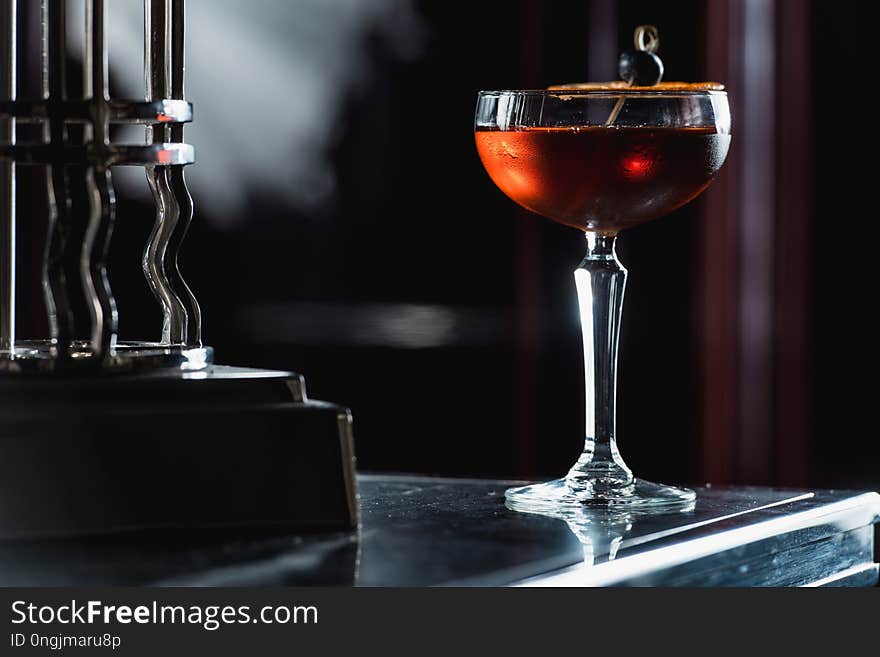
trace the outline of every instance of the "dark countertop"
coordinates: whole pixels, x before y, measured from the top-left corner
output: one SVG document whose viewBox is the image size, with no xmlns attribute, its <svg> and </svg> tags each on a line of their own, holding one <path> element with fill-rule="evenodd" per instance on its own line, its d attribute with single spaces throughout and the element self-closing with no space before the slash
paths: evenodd
<svg viewBox="0 0 880 657">
<path fill-rule="evenodd" d="M 96 538 L 0 543 L 0 586 L 94 585 L 176 585 L 180 586 L 355 585 L 367 586 L 492 585 L 876 585 L 873 524 L 880 519 L 880 494 L 845 491 L 798 491 L 758 488 L 700 488 L 694 510 L 646 517 L 585 515 L 565 520 L 511 511 L 504 506 L 504 489 L 515 482 L 380 475 L 360 475 L 361 528 L 359 534 L 289 536 L 241 534 L 132 533 Z"/>
</svg>

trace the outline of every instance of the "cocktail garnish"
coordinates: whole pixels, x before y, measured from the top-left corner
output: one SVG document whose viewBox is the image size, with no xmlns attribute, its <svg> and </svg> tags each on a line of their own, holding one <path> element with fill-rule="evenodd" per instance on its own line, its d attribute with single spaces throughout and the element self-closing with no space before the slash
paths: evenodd
<svg viewBox="0 0 880 657">
<path fill-rule="evenodd" d="M 621 53 L 618 64 L 619 77 L 631 86 L 653 86 L 661 81 L 664 70 L 663 63 L 656 53 L 659 49 L 659 33 L 656 27 L 651 25 L 642 25 L 637 27 L 634 33 L 635 50 Z"/>
<path fill-rule="evenodd" d="M 663 62 L 656 54 L 660 44 L 659 32 L 654 25 L 639 25 L 634 32 L 634 41 L 635 51 L 626 51 L 620 55 L 618 66 L 619 76 L 626 82 L 627 86 L 653 86 L 661 81 L 664 70 Z M 614 124 L 626 100 L 622 97 L 617 101 L 604 125 L 609 126 Z"/>
</svg>

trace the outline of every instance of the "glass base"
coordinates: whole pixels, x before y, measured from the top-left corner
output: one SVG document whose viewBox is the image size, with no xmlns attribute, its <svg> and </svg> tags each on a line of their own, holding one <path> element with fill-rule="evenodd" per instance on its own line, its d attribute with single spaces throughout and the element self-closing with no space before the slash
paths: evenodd
<svg viewBox="0 0 880 657">
<path fill-rule="evenodd" d="M 693 503 L 696 498 L 695 492 L 686 488 L 681 488 L 634 479 L 630 484 L 601 490 L 567 479 L 558 479 L 549 482 L 508 489 L 505 494 L 508 508 L 518 511 L 549 514 L 585 508 L 648 512 L 667 512 L 683 508 Z"/>
</svg>

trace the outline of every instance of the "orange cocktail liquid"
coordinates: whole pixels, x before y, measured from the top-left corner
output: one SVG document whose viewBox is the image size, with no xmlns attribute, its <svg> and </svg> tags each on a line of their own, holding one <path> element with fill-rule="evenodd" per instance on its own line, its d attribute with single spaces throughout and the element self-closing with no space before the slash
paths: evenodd
<svg viewBox="0 0 880 657">
<path fill-rule="evenodd" d="M 714 128 L 590 127 L 540 127 L 509 130 L 477 129 L 475 134 L 478 153 L 492 180 L 510 198 L 529 210 L 559 222 L 586 230 L 610 233 L 665 215 L 696 197 L 705 189 L 724 161 L 731 136 L 718 134 Z"/>
</svg>

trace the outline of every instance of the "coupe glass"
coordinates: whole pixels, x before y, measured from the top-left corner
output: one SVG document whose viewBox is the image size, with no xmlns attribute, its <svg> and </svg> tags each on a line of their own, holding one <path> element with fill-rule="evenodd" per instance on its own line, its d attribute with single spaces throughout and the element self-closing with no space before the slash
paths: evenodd
<svg viewBox="0 0 880 657">
<path fill-rule="evenodd" d="M 490 177 L 507 196 L 528 210 L 585 232 L 588 253 L 574 273 L 582 322 L 586 387 L 586 438 L 582 455 L 563 479 L 507 490 L 507 506 L 522 511 L 553 513 L 564 507 L 600 507 L 634 511 L 663 512 L 689 505 L 696 496 L 692 490 L 648 482 L 634 477 L 617 450 L 615 427 L 616 375 L 618 339 L 626 273 L 615 253 L 615 239 L 621 230 L 661 217 L 697 197 L 708 186 L 724 162 L 730 143 L 730 116 L 726 93 L 712 90 L 657 90 L 656 89 L 483 91 L 479 93 L 475 123 L 476 149 Z"/>
</svg>

